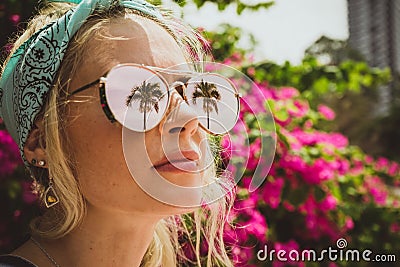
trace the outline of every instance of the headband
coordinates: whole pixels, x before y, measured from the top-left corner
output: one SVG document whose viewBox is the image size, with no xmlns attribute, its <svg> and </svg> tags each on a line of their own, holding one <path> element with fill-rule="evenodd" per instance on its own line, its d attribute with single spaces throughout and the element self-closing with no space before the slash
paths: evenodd
<svg viewBox="0 0 400 267">
<path fill-rule="evenodd" d="M 54 0 L 52 2 L 66 2 L 78 4 L 77 6 L 67 12 L 56 21 L 46 26 L 37 32 L 20 46 L 13 54 L 5 67 L 0 80 L 0 114 L 9 133 L 19 146 L 21 155 L 27 165 L 23 152 L 23 148 L 34 123 L 35 118 L 41 110 L 48 92 L 52 87 L 57 72 L 62 61 L 70 40 L 96 8 L 106 8 L 111 6 L 112 0 Z M 162 16 L 156 7 L 142 0 L 116 0 L 124 7 L 132 9 L 158 20 L 162 20 Z"/>
</svg>

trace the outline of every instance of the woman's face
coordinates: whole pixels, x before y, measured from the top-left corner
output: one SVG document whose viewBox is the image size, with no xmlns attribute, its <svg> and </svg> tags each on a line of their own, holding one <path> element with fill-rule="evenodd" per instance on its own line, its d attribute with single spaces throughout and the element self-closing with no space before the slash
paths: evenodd
<svg viewBox="0 0 400 267">
<path fill-rule="evenodd" d="M 206 151 L 206 136 L 199 128 L 197 118 L 191 109 L 185 104 L 176 90 L 170 95 L 170 105 L 165 117 L 158 126 L 145 133 L 134 132 L 126 129 L 118 122 L 112 123 L 106 118 L 99 101 L 98 85 L 93 87 L 74 96 L 68 106 L 68 118 L 67 133 L 76 162 L 77 178 L 84 196 L 90 205 L 101 208 L 131 212 L 137 212 L 161 216 L 184 212 L 190 209 L 162 203 L 199 203 L 201 198 L 201 186 L 204 182 L 204 172 L 200 170 Z M 98 37 L 90 41 L 83 60 L 71 82 L 70 92 L 99 78 L 116 65 L 122 63 L 134 63 L 165 68 L 186 62 L 184 55 L 170 34 L 155 22 L 134 15 L 132 19 L 118 19 L 104 30 L 108 38 Z M 178 187 L 187 187 L 194 188 L 191 195 L 181 195 Z M 166 77 L 168 83 L 174 82 L 173 77 Z M 172 187 L 164 187 L 165 182 L 171 183 Z M 147 188 L 145 193 L 140 187 Z M 171 162 L 177 162 L 176 168 Z"/>
</svg>

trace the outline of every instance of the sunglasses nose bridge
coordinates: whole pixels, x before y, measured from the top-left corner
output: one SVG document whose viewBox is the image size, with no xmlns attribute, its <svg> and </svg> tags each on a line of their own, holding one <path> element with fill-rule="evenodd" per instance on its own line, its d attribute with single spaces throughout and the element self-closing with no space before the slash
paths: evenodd
<svg viewBox="0 0 400 267">
<path fill-rule="evenodd" d="M 186 85 L 181 81 L 176 81 L 169 85 L 169 89 L 171 93 L 175 91 L 177 91 L 185 101 L 187 100 L 186 97 L 185 93 Z"/>
<path fill-rule="evenodd" d="M 174 90 L 170 95 L 170 101 L 169 106 L 164 119 L 160 124 L 160 128 L 161 132 L 167 132 L 172 134 L 177 132 L 192 135 L 197 131 L 199 125 L 198 116 L 196 112 L 184 101 L 183 97 Z"/>
</svg>

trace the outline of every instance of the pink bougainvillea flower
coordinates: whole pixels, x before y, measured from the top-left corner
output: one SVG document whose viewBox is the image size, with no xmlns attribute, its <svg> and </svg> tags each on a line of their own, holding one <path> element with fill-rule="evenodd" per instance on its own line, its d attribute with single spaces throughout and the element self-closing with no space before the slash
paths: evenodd
<svg viewBox="0 0 400 267">
<path fill-rule="evenodd" d="M 364 157 L 365 163 L 370 164 L 371 164 L 375 161 L 374 160 L 371 156 L 367 155 L 365 155 L 365 159 Z"/>
<path fill-rule="evenodd" d="M 388 169 L 389 165 L 389 160 L 387 158 L 379 157 L 375 164 L 375 169 L 380 171 L 384 171 Z"/>
<path fill-rule="evenodd" d="M 349 161 L 342 159 L 337 159 L 336 162 L 338 163 L 337 170 L 340 175 L 344 175 L 349 172 L 350 168 L 350 164 Z"/>
<path fill-rule="evenodd" d="M 269 181 L 264 185 L 262 193 L 262 196 L 264 200 L 270 207 L 274 209 L 278 208 L 278 207 L 281 202 L 281 195 L 282 189 L 284 185 L 284 179 L 280 177 L 279 178 L 275 178 L 273 181 Z"/>
<path fill-rule="evenodd" d="M 14 211 L 13 215 L 14 219 L 13 217 L 14 220 L 18 220 L 21 215 L 21 210 L 18 210 L 18 209 Z"/>
<path fill-rule="evenodd" d="M 292 212 L 296 210 L 296 207 L 287 201 L 284 201 L 283 204 L 283 206 L 287 211 Z"/>
<path fill-rule="evenodd" d="M 306 239 L 312 239 L 317 240 L 324 236 L 329 238 L 332 240 L 336 240 L 340 234 L 334 222 L 331 222 L 329 218 L 319 208 L 319 206 L 312 194 L 310 194 L 307 199 L 303 204 L 299 206 L 299 211 L 305 214 L 305 225 L 308 229 Z"/>
<path fill-rule="evenodd" d="M 347 216 L 345 221 L 345 225 L 344 225 L 346 230 L 350 230 L 354 228 L 354 222 L 352 218 L 348 216 Z"/>
<path fill-rule="evenodd" d="M 317 158 L 311 165 L 307 165 L 307 169 L 306 171 L 301 174 L 303 174 L 302 176 L 304 180 L 305 181 L 310 184 L 319 184 L 324 181 L 332 179 L 335 175 L 333 170 L 330 168 L 329 163 L 327 163 L 324 159 L 320 158 Z"/>
<path fill-rule="evenodd" d="M 299 128 L 295 128 L 291 133 L 291 135 L 295 137 L 299 142 L 302 146 L 312 146 L 316 144 L 319 140 L 318 136 L 315 133 L 311 132 L 306 132 Z"/>
<path fill-rule="evenodd" d="M 392 223 L 390 227 L 390 231 L 394 233 L 396 233 L 400 232 L 400 224 L 396 222 L 394 223 Z"/>
<path fill-rule="evenodd" d="M 312 128 L 314 124 L 312 120 L 308 119 L 310 120 L 305 121 L 304 126 L 304 128 L 308 130 Z"/>
<path fill-rule="evenodd" d="M 344 148 L 348 146 L 349 142 L 347 138 L 343 135 L 339 133 L 323 133 L 322 132 L 321 137 L 324 141 L 333 145 L 337 147 L 338 148 Z"/>
<path fill-rule="evenodd" d="M 320 104 L 317 108 L 318 112 L 327 120 L 331 120 L 335 119 L 335 113 L 332 109 L 325 105 Z"/>
<path fill-rule="evenodd" d="M 10 17 L 10 21 L 15 25 L 17 25 L 20 21 L 20 15 L 18 14 L 12 14 Z"/>
<path fill-rule="evenodd" d="M 250 194 L 248 198 L 239 200 L 236 200 L 234 204 L 234 210 L 235 210 L 241 213 L 251 213 L 253 209 L 255 209 L 257 205 L 258 200 L 258 196 L 255 194 Z"/>
<path fill-rule="evenodd" d="M 358 175 L 362 174 L 365 170 L 364 166 L 362 162 L 358 160 L 353 160 L 352 165 L 353 163 L 353 167 L 349 170 L 349 175 L 357 176 Z"/>
<path fill-rule="evenodd" d="M 250 234 L 254 235 L 257 239 L 258 240 L 262 242 L 266 242 L 266 234 L 268 229 L 265 217 L 259 211 L 255 210 L 252 213 L 250 218 L 247 223 L 246 227 L 246 231 Z"/>
<path fill-rule="evenodd" d="M 240 99 L 241 105 L 241 114 L 243 117 L 243 114 L 249 112 L 247 113 L 254 114 L 264 113 L 267 111 L 264 100 L 269 99 L 273 99 L 274 97 L 272 91 L 268 89 L 268 85 L 264 83 L 253 83 L 252 86 L 250 93 L 249 93 L 245 95 Z"/>
<path fill-rule="evenodd" d="M 278 99 L 283 100 L 291 99 L 296 97 L 299 96 L 299 92 L 296 88 L 290 87 L 282 87 L 276 90 L 276 94 L 278 98 Z"/>
<path fill-rule="evenodd" d="M 234 52 L 231 56 L 231 59 L 234 61 L 241 61 L 243 59 L 243 55 L 242 54 L 238 52 Z"/>
<path fill-rule="evenodd" d="M 317 203 L 312 194 L 310 194 L 307 198 L 305 202 L 301 205 L 299 207 L 299 211 L 306 214 L 314 214 L 317 208 Z"/>
<path fill-rule="evenodd" d="M 319 204 L 319 208 L 323 211 L 325 212 L 327 211 L 334 210 L 336 207 L 337 203 L 337 199 L 333 196 L 330 194 L 328 194 L 324 200 Z"/>
<path fill-rule="evenodd" d="M 249 266 L 248 261 L 254 257 L 253 253 L 254 255 L 253 249 L 252 247 L 240 246 L 233 246 L 231 252 L 233 259 L 234 266 L 239 267 L 245 267 Z"/>
<path fill-rule="evenodd" d="M 253 77 L 255 75 L 256 71 L 254 67 L 250 67 L 247 69 L 247 73 L 248 75 Z"/>
<path fill-rule="evenodd" d="M 257 166 L 259 163 L 260 159 L 259 157 L 261 149 L 261 139 L 258 138 L 257 140 L 253 142 L 250 146 L 250 157 L 248 160 L 246 168 L 249 170 L 254 170 Z"/>
<path fill-rule="evenodd" d="M 309 112 L 310 108 L 308 104 L 308 102 L 298 100 L 294 100 L 293 102 L 294 106 L 292 108 L 288 108 L 287 110 L 288 112 L 292 117 L 301 118 L 303 117 Z"/>
<path fill-rule="evenodd" d="M 0 168 L 0 177 L 5 177 L 13 172 L 18 165 L 22 164 L 22 162 L 19 155 L 19 151 L 18 147 L 9 134 L 5 131 L 0 130 L 0 163 L 1 161 Z"/>
<path fill-rule="evenodd" d="M 182 247 L 183 253 L 184 251 L 184 256 L 188 259 L 192 261 L 194 261 L 196 260 L 196 256 L 195 251 L 190 242 L 183 242 Z"/>
<path fill-rule="evenodd" d="M 221 159 L 225 165 L 226 166 L 227 166 L 232 156 L 232 143 L 229 135 L 224 135 L 221 141 L 221 151 L 220 153 Z"/>
<path fill-rule="evenodd" d="M 388 175 L 393 176 L 397 175 L 399 171 L 399 164 L 395 162 L 392 162 L 388 170 Z"/>
<path fill-rule="evenodd" d="M 386 205 L 387 198 L 388 196 L 388 192 L 386 188 L 386 186 L 381 179 L 377 176 L 372 176 L 374 177 L 367 177 L 364 182 L 365 186 L 369 192 L 372 196 L 376 204 L 381 206 Z"/>
<path fill-rule="evenodd" d="M 370 189 L 370 192 L 374 199 L 375 203 L 382 206 L 386 204 L 387 197 L 388 195 L 387 191 L 377 188 L 374 187 Z"/>
<path fill-rule="evenodd" d="M 32 191 L 32 183 L 27 181 L 25 181 L 21 183 L 22 188 L 23 192 L 23 196 L 22 194 L 23 201 L 27 204 L 30 204 L 34 203 L 37 199 L 37 195 L 35 195 Z"/>
<path fill-rule="evenodd" d="M 339 238 L 341 234 L 335 222 L 333 222 L 325 215 L 319 214 L 317 217 L 317 229 L 319 230 L 315 231 L 319 234 L 315 236 L 316 240 L 323 236 L 330 238 L 330 240 L 335 241 Z"/>
<path fill-rule="evenodd" d="M 337 148 L 343 148 L 347 146 L 348 146 L 348 139 L 344 136 L 342 134 L 336 133 L 327 133 L 312 131 L 304 131 L 303 129 L 296 127 L 290 134 L 294 137 L 303 145 L 312 146 L 318 144 L 328 144 L 333 146 Z"/>
<path fill-rule="evenodd" d="M 281 160 L 280 164 L 282 168 L 292 169 L 293 171 L 303 173 L 306 168 L 306 164 L 301 156 L 297 155 L 286 154 L 285 156 L 281 158 Z"/>
</svg>

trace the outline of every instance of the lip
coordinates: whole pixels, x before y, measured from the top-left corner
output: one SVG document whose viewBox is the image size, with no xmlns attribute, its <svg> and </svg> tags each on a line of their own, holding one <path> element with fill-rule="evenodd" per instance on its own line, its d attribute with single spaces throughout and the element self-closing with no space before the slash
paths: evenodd
<svg viewBox="0 0 400 267">
<path fill-rule="evenodd" d="M 194 172 L 198 171 L 198 161 L 200 158 L 200 154 L 193 150 L 187 150 L 183 151 L 177 151 L 172 153 L 168 153 L 159 161 L 154 164 L 152 167 L 158 171 L 175 172 Z"/>
</svg>

